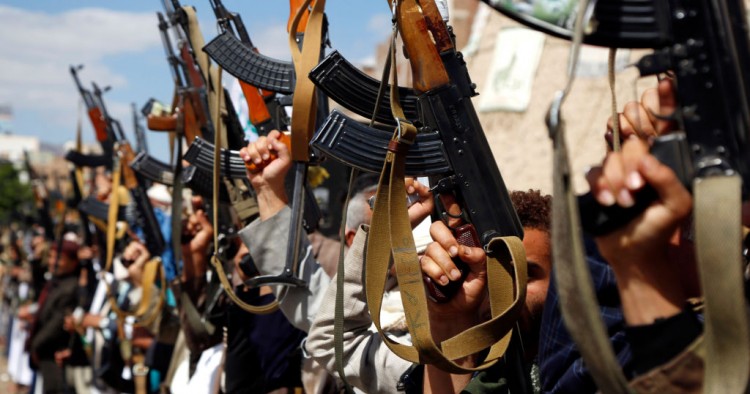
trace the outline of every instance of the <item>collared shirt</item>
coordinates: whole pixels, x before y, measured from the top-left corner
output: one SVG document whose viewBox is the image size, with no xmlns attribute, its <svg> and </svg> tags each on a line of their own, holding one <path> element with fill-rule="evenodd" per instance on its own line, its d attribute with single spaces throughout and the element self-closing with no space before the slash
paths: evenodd
<svg viewBox="0 0 750 394">
<path fill-rule="evenodd" d="M 597 391 L 595 384 L 563 322 L 559 306 L 559 296 L 557 291 L 553 272 L 542 318 L 538 359 L 541 371 L 542 393 L 593 393 Z M 614 274 L 612 270 L 600 255 L 593 240 L 585 239 L 585 245 L 588 265 L 592 277 L 601 315 L 605 324 L 618 361 L 623 368 L 627 377 L 632 377 L 631 358 L 631 350 L 624 333 L 624 319 Z"/>
</svg>

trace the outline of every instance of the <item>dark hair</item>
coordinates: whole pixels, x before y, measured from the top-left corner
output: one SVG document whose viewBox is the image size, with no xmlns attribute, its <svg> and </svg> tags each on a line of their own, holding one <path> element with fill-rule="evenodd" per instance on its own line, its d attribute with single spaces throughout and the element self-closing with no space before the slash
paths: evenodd
<svg viewBox="0 0 750 394">
<path fill-rule="evenodd" d="M 550 231 L 551 215 L 551 205 L 552 197 L 549 195 L 544 195 L 538 190 L 529 189 L 528 191 L 511 191 L 510 196 L 515 209 L 523 226 L 545 231 Z"/>
</svg>

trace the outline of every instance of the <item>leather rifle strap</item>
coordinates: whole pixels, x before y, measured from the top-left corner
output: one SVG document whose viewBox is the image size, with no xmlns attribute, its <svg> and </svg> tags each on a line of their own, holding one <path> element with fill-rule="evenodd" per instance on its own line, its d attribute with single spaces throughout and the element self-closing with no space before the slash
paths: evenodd
<svg viewBox="0 0 750 394">
<path fill-rule="evenodd" d="M 345 244 L 341 243 L 338 261 L 336 281 L 336 290 L 334 321 L 334 346 L 335 366 L 340 378 L 344 385 L 344 390 L 348 394 L 354 391 L 346 379 L 344 353 L 344 322 L 345 318 L 344 314 L 345 258 L 344 252 Z M 381 77 L 381 81 L 373 108 L 373 112 L 370 118 L 369 126 L 373 127 L 375 122 L 377 111 L 384 96 L 385 90 L 390 73 L 391 61 L 391 49 L 389 48 Z M 340 239 L 345 239 L 345 226 L 347 218 L 349 202 L 353 191 L 353 184 L 359 174 L 359 170 L 352 166 L 349 182 L 349 186 L 346 199 L 343 208 L 340 230 Z M 396 31 L 396 25 L 394 25 L 392 30 Z"/>
<path fill-rule="evenodd" d="M 526 283 L 526 261 L 522 242 L 516 237 L 494 238 L 489 245 L 487 269 L 492 319 L 464 331 L 438 345 L 433 340 L 428 316 L 427 301 L 419 262 L 408 216 L 405 195 L 404 174 L 406 153 L 416 137 L 417 129 L 405 117 L 398 98 L 395 44 L 396 33 L 394 32 L 391 49 L 391 68 L 393 79 L 391 87 L 391 108 L 398 125 L 390 144 L 380 179 L 375 201 L 366 257 L 366 295 L 373 322 L 386 345 L 398 356 L 415 363 L 431 363 L 446 371 L 453 373 L 466 373 L 484 369 L 494 364 L 504 353 L 507 348 L 524 300 Z M 402 345 L 383 334 L 380 321 L 380 313 L 386 277 L 391 259 L 395 265 L 407 323 L 414 346 Z M 485 363 L 471 368 L 461 366 L 452 361 L 481 351 L 490 347 Z M 394 11 L 398 13 L 405 2 L 398 2 Z M 409 6 L 416 7 L 416 3 L 412 0 Z"/>
<path fill-rule="evenodd" d="M 277 299 L 267 305 L 258 306 L 251 305 L 241 300 L 236 294 L 224 270 L 223 265 L 218 256 L 218 249 L 219 245 L 218 238 L 218 200 L 220 175 L 221 141 L 221 122 L 216 124 L 216 140 L 214 146 L 213 191 L 213 222 L 214 232 L 213 236 L 214 252 L 211 257 L 211 261 L 225 293 L 237 306 L 246 311 L 255 314 L 268 314 L 277 310 L 279 306 Z M 223 89 L 219 86 L 217 97 L 215 104 L 218 108 L 222 103 Z M 217 82 L 221 80 L 221 74 L 222 70 L 219 66 Z"/>
<path fill-rule="evenodd" d="M 746 392 L 750 370 L 750 343 L 748 328 L 747 306 L 744 295 L 743 262 L 741 251 L 742 239 L 741 209 L 742 199 L 742 180 L 739 174 L 711 176 L 697 179 L 693 182 L 694 202 L 695 249 L 704 300 L 705 318 L 705 374 L 703 392 L 709 394 Z"/>
<path fill-rule="evenodd" d="M 324 14 L 325 0 L 306 0 L 298 10 L 291 24 L 289 32 L 289 44 L 295 69 L 296 81 L 293 99 L 293 111 L 291 123 L 292 143 L 292 157 L 295 162 L 309 162 L 309 143 L 315 128 L 317 104 L 316 103 L 315 86 L 308 76 L 311 70 L 319 63 L 321 51 L 322 36 L 324 23 Z M 313 1 L 315 1 L 310 13 L 305 30 L 303 45 L 301 51 L 297 42 L 297 28 L 304 14 L 308 9 Z"/>
</svg>

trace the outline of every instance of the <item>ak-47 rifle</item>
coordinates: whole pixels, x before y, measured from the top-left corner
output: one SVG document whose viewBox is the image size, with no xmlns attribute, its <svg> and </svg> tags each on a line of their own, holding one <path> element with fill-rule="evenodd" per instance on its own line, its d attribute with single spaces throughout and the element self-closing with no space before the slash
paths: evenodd
<svg viewBox="0 0 750 394">
<path fill-rule="evenodd" d="M 411 123 L 400 109 L 396 97 L 391 96 L 393 112 L 397 127 L 378 166 L 366 170 L 382 172 L 373 214 L 372 228 L 382 227 L 369 236 L 366 269 L 367 298 L 376 327 L 380 332 L 379 319 L 384 277 L 387 273 L 389 256 L 393 258 L 402 294 L 411 301 L 403 304 L 414 344 L 413 348 L 397 344 L 384 338 L 384 342 L 398 355 L 412 361 L 433 363 L 449 371 L 468 371 L 450 361 L 492 346 L 488 360 L 497 360 L 507 349 L 514 322 L 520 311 L 525 293 L 525 261 L 520 240 L 523 236 L 523 231 L 471 100 L 475 92 L 461 54 L 455 50 L 451 35 L 433 0 L 399 0 L 394 3 L 395 19 L 409 57 L 420 116 L 418 122 Z M 417 135 L 417 130 L 440 140 L 442 157 L 436 157 L 431 167 L 442 166 L 446 171 L 431 174 L 430 183 L 436 198 L 436 214 L 447 223 L 450 216 L 440 202 L 440 195 L 451 194 L 461 209 L 463 224 L 452 229 L 460 244 L 484 248 L 488 257 L 488 273 L 494 286 L 489 290 L 494 318 L 436 345 L 431 338 L 422 277 L 408 222 L 391 215 L 406 213 L 403 184 L 407 156 Z M 461 285 L 462 280 L 452 282 L 447 286 L 439 286 L 424 278 L 431 297 L 440 303 L 448 300 Z M 347 162 L 367 163 L 339 143 L 327 150 Z M 524 373 L 510 379 L 513 384 L 511 391 L 528 392 Z M 513 296 L 503 299 L 496 290 L 510 286 Z M 390 61 L 395 62 L 396 40 L 393 36 Z M 468 271 L 462 262 L 456 261 L 464 279 Z M 376 139 L 381 132 L 374 129 L 362 128 Z M 503 272 L 493 271 L 499 266 L 506 266 Z M 517 346 L 511 347 L 517 349 L 509 353 L 518 358 Z M 391 62 L 391 71 L 397 75 Z"/>
<path fill-rule="evenodd" d="M 69 69 L 87 110 L 88 115 L 95 132 L 96 139 L 100 144 L 103 150 L 102 156 L 94 155 L 81 155 L 79 152 L 73 159 L 77 165 L 89 167 L 94 167 L 104 165 L 111 169 L 112 164 L 114 137 L 108 133 L 106 125 L 102 117 L 101 110 L 97 107 L 90 91 L 83 87 L 77 72 L 82 69 L 84 65 L 73 66 L 71 65 Z"/>
<path fill-rule="evenodd" d="M 112 157 L 105 154 L 99 155 L 89 154 L 85 154 L 74 150 L 70 150 L 65 154 L 65 159 L 73 164 L 78 167 L 86 167 L 90 168 L 104 166 L 110 167 L 112 163 Z"/>
<path fill-rule="evenodd" d="M 175 55 L 169 33 L 170 23 L 161 12 L 157 12 L 159 30 L 167 59 L 176 89 L 176 99 L 172 106 L 172 114 L 159 116 L 155 115 L 148 116 L 148 126 L 151 131 L 174 131 L 178 127 L 176 110 L 179 105 L 183 119 L 182 132 L 189 145 L 196 136 L 201 136 L 210 131 L 205 128 L 208 118 L 205 101 L 207 97 L 203 78 L 198 70 L 191 52 L 189 42 L 185 37 L 183 30 L 184 26 L 180 25 L 182 18 L 177 11 L 172 11 L 168 16 L 175 34 L 178 38 L 179 56 Z M 171 8 L 167 8 L 170 13 Z"/>
<path fill-rule="evenodd" d="M 406 48 L 409 52 L 420 115 L 420 132 L 407 155 L 406 174 L 412 176 L 429 176 L 435 193 L 453 193 L 463 208 L 462 217 L 475 228 L 482 247 L 499 234 L 523 237 L 523 231 L 470 98 L 476 94 L 461 54 L 457 52 L 443 22 L 425 12 L 425 18 L 432 17 L 431 33 L 440 39 L 435 45 L 418 47 L 408 40 L 408 30 L 401 26 Z M 312 145 L 329 156 L 348 165 L 370 172 L 380 172 L 391 137 L 391 133 L 361 125 L 337 111 L 333 111 L 313 138 Z"/>
<path fill-rule="evenodd" d="M 272 130 L 283 130 L 287 127 L 283 124 L 283 119 L 285 115 L 283 108 L 276 99 L 274 91 L 262 90 L 255 86 L 242 80 L 238 80 L 248 106 L 250 121 L 256 129 L 259 135 L 266 135 Z M 258 50 L 253 44 L 239 14 L 228 11 L 220 0 L 211 0 L 211 5 L 223 34 L 228 34 L 236 39 L 238 37 L 240 42 L 257 54 Z"/>
<path fill-rule="evenodd" d="M 93 83 L 93 95 L 94 101 L 100 110 L 108 131 L 115 139 L 115 147 L 122 163 L 122 174 L 124 186 L 129 190 L 137 211 L 137 223 L 144 232 L 144 242 L 152 256 L 160 256 L 164 249 L 165 242 L 151 204 L 146 192 L 143 179 L 129 166 L 135 160 L 135 153 L 126 138 L 119 121 L 111 117 L 107 110 L 102 96 L 103 92 L 96 83 Z"/>
<path fill-rule="evenodd" d="M 143 153 L 148 154 L 148 145 L 144 129 L 141 123 L 141 120 L 135 103 L 131 103 L 131 108 L 133 120 L 134 133 L 136 138 L 136 143 L 135 150 Z"/>
<path fill-rule="evenodd" d="M 83 200 L 83 194 L 77 179 L 76 171 L 74 168 L 69 171 L 72 186 L 73 196 L 68 202 L 69 208 L 78 209 Z M 87 246 L 91 246 L 94 244 L 93 233 L 91 232 L 90 223 L 86 214 L 82 213 L 79 209 L 80 222 L 82 228 L 84 243 Z"/>
<path fill-rule="evenodd" d="M 55 234 L 53 222 L 50 213 L 50 203 L 49 194 L 44 182 L 33 168 L 30 161 L 28 152 L 24 150 L 24 165 L 30 181 L 34 197 L 35 205 L 39 218 L 39 222 L 45 230 L 45 237 L 49 240 L 54 240 Z"/>
<path fill-rule="evenodd" d="M 577 10 L 571 2 L 572 15 L 563 16 L 558 24 L 543 21 L 504 2 L 486 1 L 500 11 L 538 30 L 584 43 L 610 47 L 649 48 L 654 50 L 635 64 L 642 77 L 670 73 L 674 77 L 675 112 L 667 116 L 677 124 L 678 133 L 657 138 L 651 149 L 655 157 L 673 169 L 678 178 L 694 193 L 693 218 L 696 259 L 704 298 L 705 331 L 703 336 L 705 375 L 704 392 L 746 392 L 750 367 L 747 306 L 743 296 L 740 206 L 750 195 L 750 83 L 746 75 L 750 64 L 750 49 L 745 3 L 740 0 L 679 0 L 657 1 L 612 0 L 604 2 L 581 2 Z M 635 205 L 629 208 L 599 206 L 590 195 L 582 196 L 577 210 L 573 202 L 561 109 L 567 90 L 557 94 L 548 112 L 547 123 L 555 151 L 555 199 L 552 210 L 561 214 L 553 220 L 553 257 L 557 262 L 556 271 L 567 273 L 556 277 L 563 318 L 601 392 L 623 393 L 631 391 L 611 348 L 597 308 L 585 307 L 596 304 L 590 278 L 586 277 L 585 263 L 575 256 L 574 249 L 581 249 L 575 213 L 580 213 L 582 227 L 593 235 L 607 234 L 639 217 L 659 196 L 648 186 L 634 195 Z M 574 76 L 573 59 L 568 70 L 570 80 Z M 565 22 L 577 19 L 575 29 Z"/>
</svg>

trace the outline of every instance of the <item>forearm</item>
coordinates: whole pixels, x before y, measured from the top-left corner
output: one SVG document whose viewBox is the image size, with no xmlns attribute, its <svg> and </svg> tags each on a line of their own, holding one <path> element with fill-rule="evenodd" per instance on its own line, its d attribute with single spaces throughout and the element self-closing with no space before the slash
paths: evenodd
<svg viewBox="0 0 750 394">
<path fill-rule="evenodd" d="M 274 216 L 287 206 L 288 202 L 288 198 L 282 184 L 280 188 L 268 185 L 256 190 L 256 196 L 258 203 L 260 221 L 264 221 Z"/>
<path fill-rule="evenodd" d="M 331 280 L 312 255 L 310 246 L 307 237 L 301 237 L 299 247 L 301 260 L 299 263 L 298 276 L 308 284 L 304 287 L 291 287 L 273 286 L 274 293 L 280 301 L 280 308 L 292 325 L 305 332 L 309 331 L 313 320 L 318 311 L 320 303 Z M 261 275 L 279 275 L 284 269 L 287 258 L 287 251 L 286 247 L 289 240 L 291 211 L 285 204 L 277 213 L 265 220 L 257 219 L 238 233 L 247 247 Z M 279 293 L 285 291 L 284 296 Z"/>
<path fill-rule="evenodd" d="M 666 256 L 655 256 L 650 261 L 647 269 L 643 269 L 639 265 L 622 262 L 610 263 L 614 271 L 620 296 L 624 318 L 627 324 L 632 326 L 652 324 L 655 320 L 671 317 L 681 312 L 686 301 L 685 293 L 681 282 L 675 278 L 675 273 L 671 271 L 671 265 L 666 262 Z"/>
<path fill-rule="evenodd" d="M 372 323 L 365 297 L 363 282 L 363 266 L 366 232 L 360 229 L 346 257 L 344 275 L 344 309 L 343 361 L 347 382 L 367 393 L 394 392 L 396 388 L 396 383 L 404 372 L 410 367 L 410 363 L 397 356 L 388 348 L 379 334 L 370 328 Z M 306 348 L 313 358 L 330 371 L 336 371 L 334 345 L 335 303 L 337 288 L 334 279 L 332 284 L 326 289 L 324 298 L 307 339 Z"/>
<path fill-rule="evenodd" d="M 452 374 L 444 371 L 431 364 L 427 364 L 424 369 L 423 392 L 437 394 L 451 394 L 460 393 L 463 388 L 468 384 L 472 377 L 472 373 L 464 374 Z M 431 313 L 430 324 L 432 335 L 435 342 L 439 343 L 456 335 L 477 324 L 478 320 L 473 316 L 441 316 Z M 475 367 L 480 361 L 478 355 L 473 355 L 452 361 L 464 367 Z"/>
</svg>

